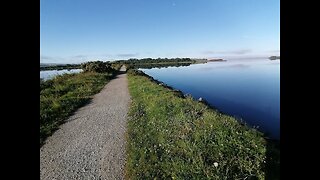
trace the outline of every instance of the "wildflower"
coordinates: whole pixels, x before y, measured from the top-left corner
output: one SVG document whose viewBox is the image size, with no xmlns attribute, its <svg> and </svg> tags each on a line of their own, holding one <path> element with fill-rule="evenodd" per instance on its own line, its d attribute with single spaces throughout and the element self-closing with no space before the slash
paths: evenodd
<svg viewBox="0 0 320 180">
<path fill-rule="evenodd" d="M 216 167 L 218 167 L 218 163 L 216 162 L 215 162 L 212 164 Z"/>
</svg>

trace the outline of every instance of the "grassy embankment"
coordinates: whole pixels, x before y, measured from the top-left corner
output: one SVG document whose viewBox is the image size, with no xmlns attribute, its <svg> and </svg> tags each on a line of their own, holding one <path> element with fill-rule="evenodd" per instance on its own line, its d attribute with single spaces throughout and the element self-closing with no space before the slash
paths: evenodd
<svg viewBox="0 0 320 180">
<path fill-rule="evenodd" d="M 86 104 L 91 97 L 93 95 L 100 91 L 108 81 L 112 78 L 113 74 L 89 72 L 84 73 L 72 74 L 66 74 L 58 76 L 51 80 L 43 81 L 40 80 L 40 146 L 43 145 L 45 139 L 49 136 L 56 130 L 57 130 L 59 125 L 63 123 L 65 119 L 69 116 L 78 108 Z"/>
<path fill-rule="evenodd" d="M 156 82 L 150 77 L 136 70 L 128 70 L 129 89 L 132 97 L 132 102 L 129 114 L 128 129 L 128 134 L 126 174 L 126 179 L 263 179 L 266 177 L 267 143 L 262 134 L 256 130 L 240 124 L 236 119 L 230 116 L 222 114 L 203 103 L 195 101 L 190 97 L 184 97 L 182 93 L 171 89 Z"/>
</svg>

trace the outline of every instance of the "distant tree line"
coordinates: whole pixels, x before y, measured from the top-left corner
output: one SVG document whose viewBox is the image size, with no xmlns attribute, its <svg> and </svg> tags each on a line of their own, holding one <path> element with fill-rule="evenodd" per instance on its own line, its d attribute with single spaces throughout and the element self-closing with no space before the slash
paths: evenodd
<svg viewBox="0 0 320 180">
<path fill-rule="evenodd" d="M 269 59 L 272 60 L 280 59 L 280 56 L 270 56 Z"/>
<path fill-rule="evenodd" d="M 155 59 L 151 58 L 147 58 L 139 59 L 132 58 L 127 60 L 120 60 L 112 62 L 114 63 L 133 64 L 145 64 L 156 63 L 154 64 L 161 63 L 195 63 L 196 61 L 189 58 L 159 58 Z"/>
<path fill-rule="evenodd" d="M 128 60 L 119 60 L 111 62 L 107 61 L 108 62 L 98 61 L 92 61 L 80 64 L 76 64 L 56 65 L 50 66 L 40 67 L 40 70 L 53 70 L 74 69 L 81 69 L 85 72 L 109 72 L 113 70 L 117 70 L 118 71 L 121 67 L 122 65 L 126 65 L 127 67 L 136 68 L 149 68 L 158 67 L 179 66 L 187 66 L 189 65 L 197 62 L 198 61 L 193 59 L 187 58 L 155 58 L 157 59 L 150 58 L 146 58 L 138 59 L 132 58 Z"/>
<path fill-rule="evenodd" d="M 133 64 L 129 67 L 132 69 L 137 69 L 141 68 L 146 69 L 156 68 L 171 67 L 189 66 L 193 63 L 178 63 L 174 62 L 176 63 L 167 63 L 155 64 L 157 63 L 143 64 L 141 63 Z"/>
<path fill-rule="evenodd" d="M 40 71 L 45 70 L 56 70 L 71 69 L 80 69 L 81 67 L 81 65 L 79 64 L 68 64 L 64 65 L 60 65 L 46 66 L 40 67 Z"/>
</svg>

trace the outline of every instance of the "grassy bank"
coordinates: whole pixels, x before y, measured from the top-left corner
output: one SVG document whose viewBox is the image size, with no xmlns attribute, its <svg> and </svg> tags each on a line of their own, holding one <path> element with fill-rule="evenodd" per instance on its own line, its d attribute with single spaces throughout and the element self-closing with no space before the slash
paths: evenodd
<svg viewBox="0 0 320 180">
<path fill-rule="evenodd" d="M 113 74 L 100 73 L 89 72 L 85 73 L 71 74 L 66 74 L 58 76 L 51 80 L 43 81 L 40 80 L 40 146 L 42 145 L 45 139 L 49 136 L 57 129 L 59 125 L 63 123 L 65 119 L 69 116 L 78 108 L 87 103 L 91 96 L 100 91 L 104 86 L 111 78 Z"/>
<path fill-rule="evenodd" d="M 267 143 L 262 134 L 256 130 L 240 124 L 237 120 L 232 117 L 222 114 L 202 103 L 194 100 L 190 97 L 184 97 L 181 93 L 165 87 L 156 83 L 149 77 L 135 70 L 128 70 L 129 88 L 132 99 L 129 115 L 128 128 L 128 136 L 126 174 L 126 179 L 241 179 L 263 179 L 266 177 Z"/>
</svg>

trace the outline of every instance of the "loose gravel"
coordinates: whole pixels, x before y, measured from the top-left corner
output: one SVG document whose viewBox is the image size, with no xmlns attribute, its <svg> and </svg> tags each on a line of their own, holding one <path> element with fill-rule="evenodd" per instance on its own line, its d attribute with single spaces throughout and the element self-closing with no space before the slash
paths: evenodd
<svg viewBox="0 0 320 180">
<path fill-rule="evenodd" d="M 40 179 L 93 179 L 124 179 L 124 167 L 126 159 L 125 148 L 126 143 L 125 140 L 127 114 L 130 102 L 130 96 L 128 90 L 127 74 L 121 74 L 107 84 L 100 93 L 96 94 L 89 104 L 79 109 L 50 137 L 46 141 L 40 150 Z"/>
</svg>

